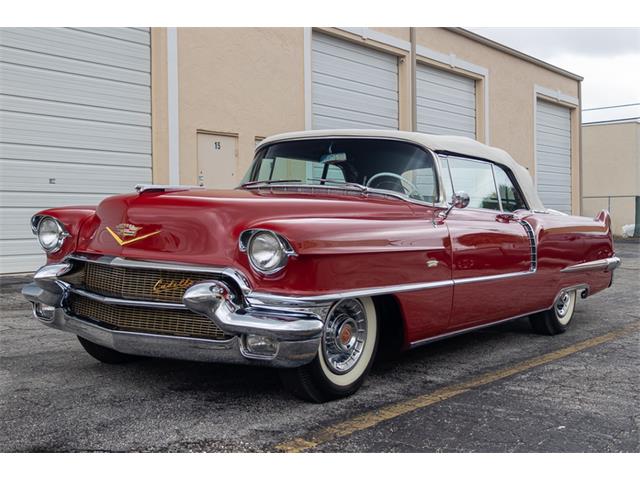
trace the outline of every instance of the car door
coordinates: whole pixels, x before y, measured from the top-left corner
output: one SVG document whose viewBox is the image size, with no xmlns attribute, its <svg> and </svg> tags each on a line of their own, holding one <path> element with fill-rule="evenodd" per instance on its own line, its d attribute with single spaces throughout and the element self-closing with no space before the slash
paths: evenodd
<svg viewBox="0 0 640 480">
<path fill-rule="evenodd" d="M 450 326 L 456 329 L 501 320 L 522 314 L 523 303 L 519 301 L 530 287 L 529 278 L 535 269 L 535 259 L 532 255 L 532 233 L 529 226 L 518 217 L 517 210 L 526 207 L 518 190 L 512 186 L 509 176 L 498 166 L 487 161 L 453 156 L 441 156 L 443 180 L 448 197 L 452 192 L 465 191 L 469 196 L 469 205 L 463 209 L 452 209 L 445 221 L 449 229 L 452 252 L 452 277 L 454 284 L 453 306 Z M 505 177 L 511 188 L 505 188 L 504 181 Z M 500 190 L 505 198 L 503 209 Z M 497 178 L 502 179 L 499 189 Z"/>
</svg>

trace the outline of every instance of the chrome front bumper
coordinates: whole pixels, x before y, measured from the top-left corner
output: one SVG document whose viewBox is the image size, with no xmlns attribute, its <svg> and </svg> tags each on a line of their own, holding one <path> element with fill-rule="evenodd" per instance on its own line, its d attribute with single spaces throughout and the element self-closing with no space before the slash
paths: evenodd
<svg viewBox="0 0 640 480">
<path fill-rule="evenodd" d="M 225 282 L 215 280 L 200 283 L 188 288 L 183 297 L 183 304 L 163 304 L 155 302 L 137 301 L 106 297 L 74 288 L 60 278 L 71 269 L 71 265 L 66 263 L 43 266 L 34 276 L 34 282 L 25 286 L 21 292 L 33 305 L 34 316 L 45 325 L 80 336 L 100 345 L 128 354 L 198 361 L 269 365 L 279 367 L 295 367 L 310 362 L 317 353 L 326 314 L 330 307 L 330 303 L 290 299 L 280 296 L 274 296 L 272 301 L 263 294 L 252 301 L 249 293 L 239 305 Z M 67 307 L 67 298 L 72 294 L 83 295 L 107 304 L 151 307 L 157 308 L 160 316 L 163 308 L 186 309 L 206 317 L 231 338 L 221 340 L 116 330 L 76 316 Z M 249 340 L 258 337 L 267 339 L 273 347 L 269 353 L 252 351 Z M 54 307 L 53 312 L 43 312 L 42 306 Z"/>
</svg>

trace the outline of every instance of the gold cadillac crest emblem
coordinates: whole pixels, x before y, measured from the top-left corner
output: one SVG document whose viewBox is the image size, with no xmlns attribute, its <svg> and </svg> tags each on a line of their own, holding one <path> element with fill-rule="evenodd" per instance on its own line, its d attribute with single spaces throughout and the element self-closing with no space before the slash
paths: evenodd
<svg viewBox="0 0 640 480">
<path fill-rule="evenodd" d="M 120 246 L 123 246 L 152 236 L 160 233 L 160 230 L 137 237 L 136 236 L 139 231 L 144 228 L 132 224 L 122 223 L 114 227 L 115 231 L 108 227 L 106 229 Z M 134 237 L 127 240 L 124 239 L 128 237 Z"/>
<path fill-rule="evenodd" d="M 120 224 L 115 227 L 116 232 L 122 237 L 134 237 L 137 233 L 137 232 L 143 228 L 130 224 Z"/>
</svg>

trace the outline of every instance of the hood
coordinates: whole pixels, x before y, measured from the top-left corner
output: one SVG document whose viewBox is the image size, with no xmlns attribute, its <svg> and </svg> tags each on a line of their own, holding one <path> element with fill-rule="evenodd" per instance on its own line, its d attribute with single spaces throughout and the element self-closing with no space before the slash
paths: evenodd
<svg viewBox="0 0 640 480">
<path fill-rule="evenodd" d="M 250 190 L 195 190 L 167 192 L 148 191 L 137 194 L 120 195 L 107 198 L 97 207 L 95 216 L 84 224 L 78 239 L 77 251 L 139 259 L 173 261 L 185 263 L 216 265 L 229 265 L 238 259 L 238 238 L 241 232 L 250 228 L 270 228 L 284 235 L 296 249 L 302 239 L 294 238 L 316 225 L 316 230 L 332 218 L 339 222 L 409 218 L 413 217 L 413 208 L 409 203 L 399 200 L 373 196 L 364 197 L 316 191 L 312 194 L 302 193 L 279 192 L 275 189 L 270 191 Z M 286 225 L 297 225 L 298 228 L 288 229 Z"/>
</svg>

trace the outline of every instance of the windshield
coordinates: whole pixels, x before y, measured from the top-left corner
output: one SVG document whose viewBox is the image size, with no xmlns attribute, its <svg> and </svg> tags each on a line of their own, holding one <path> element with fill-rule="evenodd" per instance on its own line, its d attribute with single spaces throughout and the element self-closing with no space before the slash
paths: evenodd
<svg viewBox="0 0 640 480">
<path fill-rule="evenodd" d="M 243 187 L 252 182 L 277 184 L 289 182 L 310 185 L 342 185 L 378 189 L 402 194 L 417 200 L 430 203 L 438 202 L 439 196 L 437 178 L 433 159 L 430 153 L 414 145 L 401 141 L 378 139 L 315 139 L 287 141 L 266 146 L 259 151 L 243 182 Z"/>
</svg>

